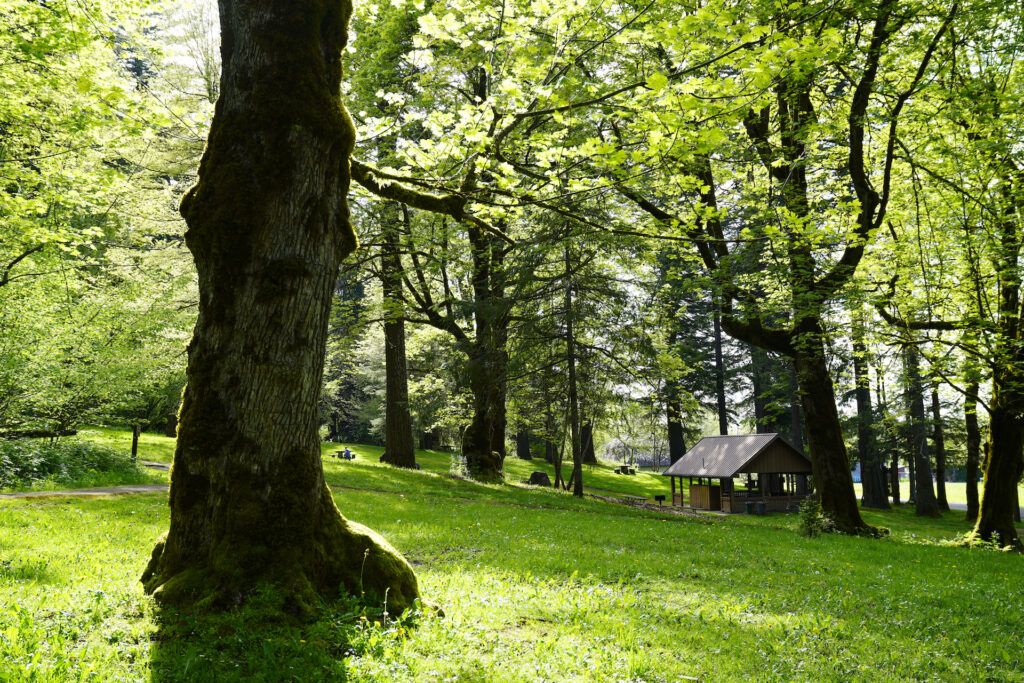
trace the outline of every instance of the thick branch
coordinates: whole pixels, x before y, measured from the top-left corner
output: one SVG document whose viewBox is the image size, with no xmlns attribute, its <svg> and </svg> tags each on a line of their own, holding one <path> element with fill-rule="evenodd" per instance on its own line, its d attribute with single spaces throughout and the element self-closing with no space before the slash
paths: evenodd
<svg viewBox="0 0 1024 683">
<path fill-rule="evenodd" d="M 397 201 L 412 208 L 449 216 L 456 220 L 476 226 L 499 237 L 510 244 L 516 244 L 508 235 L 479 218 L 465 211 L 466 197 L 454 194 L 438 195 L 415 190 L 396 180 L 390 180 L 387 175 L 372 167 L 351 158 L 351 177 L 371 193 L 380 197 Z M 378 178 L 388 179 L 388 183 L 382 183 Z"/>
</svg>

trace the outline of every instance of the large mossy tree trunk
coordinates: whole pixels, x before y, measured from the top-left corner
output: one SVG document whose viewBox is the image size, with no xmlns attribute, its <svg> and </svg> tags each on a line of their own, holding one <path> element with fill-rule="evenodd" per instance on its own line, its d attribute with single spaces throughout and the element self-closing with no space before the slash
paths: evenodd
<svg viewBox="0 0 1024 683">
<path fill-rule="evenodd" d="M 473 398 L 473 414 L 470 424 L 463 433 L 462 450 L 470 476 L 482 480 L 496 480 L 501 477 L 503 462 L 506 455 L 506 400 L 507 354 L 503 345 L 480 344 L 479 325 L 477 342 L 469 353 L 468 371 L 469 375 L 469 384 Z"/>
<path fill-rule="evenodd" d="M 346 199 L 354 131 L 340 99 L 341 58 L 347 38 L 348 2 L 261 0 L 220 0 L 222 67 L 221 90 L 197 184 L 184 199 L 181 211 L 188 225 L 186 241 L 197 265 L 200 299 L 198 320 L 188 351 L 187 386 L 182 404 L 170 486 L 170 529 L 156 547 L 142 578 L 146 590 L 164 605 L 217 609 L 237 604 L 261 586 L 275 586 L 283 598 L 282 608 L 297 614 L 309 614 L 320 597 L 365 591 L 385 597 L 392 613 L 410 606 L 418 594 L 416 578 L 407 562 L 376 533 L 341 516 L 322 473 L 316 414 L 332 294 L 340 261 L 356 247 Z"/>
<path fill-rule="evenodd" d="M 854 491 L 851 471 L 836 404 L 834 388 L 828 369 L 822 338 L 819 332 L 803 336 L 794 358 L 803 410 L 806 420 L 807 437 L 815 486 L 823 511 L 833 518 L 840 530 L 846 533 L 873 532 L 873 528 L 867 525 L 861 518 Z"/>
<path fill-rule="evenodd" d="M 388 211 L 385 218 L 386 224 L 382 232 L 381 267 L 382 292 L 385 302 L 384 340 L 385 370 L 385 451 L 380 461 L 399 467 L 412 468 L 416 466 L 411 414 L 409 405 L 405 323 L 405 314 L 402 308 L 402 268 L 396 211 Z"/>
<path fill-rule="evenodd" d="M 989 436 L 981 499 L 977 520 L 971 535 L 986 540 L 997 540 L 1020 551 L 1024 549 L 1014 524 L 1015 511 L 1018 510 L 1017 488 L 1024 470 L 1024 376 L 1024 344 L 1016 350 L 1018 364 L 996 365 L 993 374 L 993 394 L 990 406 Z"/>
<path fill-rule="evenodd" d="M 473 396 L 473 416 L 463 435 L 462 452 L 470 475 L 481 480 L 500 480 L 506 449 L 506 398 L 508 375 L 508 330 L 510 306 L 505 296 L 505 245 L 492 234 L 474 226 L 467 231 L 472 251 L 472 280 L 475 333 L 473 339 L 465 339 L 461 342 L 468 356 L 469 386 Z"/>
<path fill-rule="evenodd" d="M 1021 296 L 1022 277 L 1021 254 L 1024 247 L 1024 231 L 1019 223 L 1024 204 L 1024 171 L 1009 157 L 999 187 L 1004 206 L 995 233 L 999 237 L 993 260 L 999 274 L 999 334 L 992 365 L 992 397 L 990 403 L 990 415 L 988 449 L 979 514 L 971 536 L 989 540 L 998 538 L 1000 543 L 1024 552 L 1024 546 L 1016 532 L 1014 516 L 1019 514 L 1017 485 L 1024 471 L 1024 303 Z"/>
</svg>

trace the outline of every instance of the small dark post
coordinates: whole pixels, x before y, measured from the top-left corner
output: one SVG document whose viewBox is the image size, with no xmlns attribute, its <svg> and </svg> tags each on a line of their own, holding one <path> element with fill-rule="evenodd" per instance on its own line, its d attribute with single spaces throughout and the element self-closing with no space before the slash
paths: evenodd
<svg viewBox="0 0 1024 683">
<path fill-rule="evenodd" d="M 137 462 L 138 458 L 138 445 L 140 434 L 140 427 L 137 423 L 133 425 L 133 431 L 131 451 L 131 458 L 133 462 Z"/>
</svg>

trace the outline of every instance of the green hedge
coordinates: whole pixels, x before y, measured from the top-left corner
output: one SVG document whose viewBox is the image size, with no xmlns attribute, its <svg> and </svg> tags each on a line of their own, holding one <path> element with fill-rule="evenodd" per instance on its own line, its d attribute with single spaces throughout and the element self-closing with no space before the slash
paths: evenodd
<svg viewBox="0 0 1024 683">
<path fill-rule="evenodd" d="M 45 440 L 26 439 L 0 442 L 0 489 L 39 488 L 42 484 L 66 488 L 148 482 L 152 479 L 127 453 L 79 439 L 62 439 L 52 442 Z"/>
</svg>

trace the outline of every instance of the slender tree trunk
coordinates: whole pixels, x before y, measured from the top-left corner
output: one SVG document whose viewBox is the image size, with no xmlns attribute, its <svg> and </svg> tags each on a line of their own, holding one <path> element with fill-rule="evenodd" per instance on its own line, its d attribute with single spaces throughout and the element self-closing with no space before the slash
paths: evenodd
<svg viewBox="0 0 1024 683">
<path fill-rule="evenodd" d="M 138 423 L 133 424 L 133 428 L 131 450 L 131 460 L 136 463 L 138 459 L 138 447 L 141 428 Z"/>
<path fill-rule="evenodd" d="M 855 313 L 853 323 L 853 354 L 856 395 L 858 438 L 858 450 L 861 467 L 862 491 L 862 507 L 890 510 L 889 501 L 882 458 L 878 450 L 874 429 L 874 422 L 865 345 L 863 339 L 863 323 L 861 317 Z"/>
<path fill-rule="evenodd" d="M 198 318 L 188 353 L 187 387 L 184 393 L 170 488 L 170 530 L 156 546 L 141 580 L 160 603 L 218 609 L 238 604 L 261 585 L 277 585 L 287 611 L 309 614 L 322 596 L 364 591 L 385 597 L 392 613 L 411 605 L 418 594 L 416 579 L 407 562 L 377 534 L 342 517 L 323 478 L 319 449 L 317 403 L 321 385 L 329 313 L 338 265 L 357 243 L 348 218 L 348 158 L 355 134 L 340 100 L 341 59 L 347 36 L 348 2 L 253 0 L 244 4 L 221 0 L 222 85 L 197 185 L 186 196 L 181 209 L 188 226 L 185 239 L 196 263 L 200 296 Z"/>
<path fill-rule="evenodd" d="M 918 459 L 914 455 L 915 449 L 910 421 L 908 418 L 904 436 L 908 455 L 907 459 L 909 492 L 908 503 L 916 505 L 917 487 L 917 478 L 916 476 Z"/>
<path fill-rule="evenodd" d="M 946 494 L 945 482 L 946 472 L 944 432 L 937 386 L 932 386 L 931 403 L 933 423 L 933 441 L 935 454 L 936 499 L 940 511 L 946 512 L 950 510 Z"/>
<path fill-rule="evenodd" d="M 899 449 L 893 448 L 891 456 L 888 477 L 889 495 L 891 495 L 893 505 L 899 505 L 901 501 L 899 470 Z M 888 408 L 888 402 L 885 393 L 884 374 L 881 368 L 875 365 L 876 386 L 876 397 L 878 408 L 876 414 L 885 418 Z M 880 453 L 880 459 L 884 464 L 885 458 Z"/>
<path fill-rule="evenodd" d="M 555 421 L 551 406 L 552 405 L 550 396 L 545 388 L 545 402 L 546 406 L 545 429 L 545 461 L 554 466 L 555 462 L 556 448 L 553 439 L 555 425 Z M 559 471 L 556 469 L 556 486 L 558 485 L 559 479 Z"/>
<path fill-rule="evenodd" d="M 901 504 L 900 480 L 899 473 L 899 460 L 898 451 L 894 450 L 892 458 L 890 476 L 890 482 L 892 501 L 893 506 Z"/>
<path fill-rule="evenodd" d="M 583 497 L 582 466 L 582 456 L 580 444 L 579 423 L 578 392 L 576 372 L 576 344 L 573 321 L 571 267 L 570 251 L 567 244 L 564 251 L 564 262 L 566 275 L 564 299 L 566 322 L 566 340 L 568 375 L 568 398 L 570 413 L 570 440 L 572 451 L 573 468 L 572 479 L 573 495 L 577 497 Z"/>
<path fill-rule="evenodd" d="M 910 431 L 911 456 L 915 463 L 916 487 L 915 494 L 915 515 L 920 516 L 938 517 L 940 513 L 932 485 L 932 474 L 929 460 L 926 431 L 926 421 L 924 405 L 924 389 L 919 367 L 919 356 L 915 346 L 910 345 L 905 348 L 907 370 Z"/>
<path fill-rule="evenodd" d="M 402 269 L 396 211 L 388 210 L 386 214 L 381 255 L 381 278 L 385 309 L 384 340 L 386 378 L 385 385 L 385 451 L 380 460 L 398 467 L 414 468 L 416 464 L 411 415 L 409 407 L 407 362 L 405 340 L 405 318 L 401 306 L 402 285 L 401 278 Z"/>
<path fill-rule="evenodd" d="M 977 482 L 980 462 L 981 438 L 977 414 L 979 383 L 975 380 L 971 380 L 966 388 L 964 405 L 966 438 L 966 495 L 967 503 L 966 520 L 973 523 L 977 518 L 979 506 L 979 499 Z"/>
<path fill-rule="evenodd" d="M 713 325 L 716 393 L 719 428 L 719 435 L 728 435 L 728 417 L 725 390 L 725 372 L 723 354 L 723 345 L 720 313 L 717 298 L 714 303 Z"/>
</svg>

